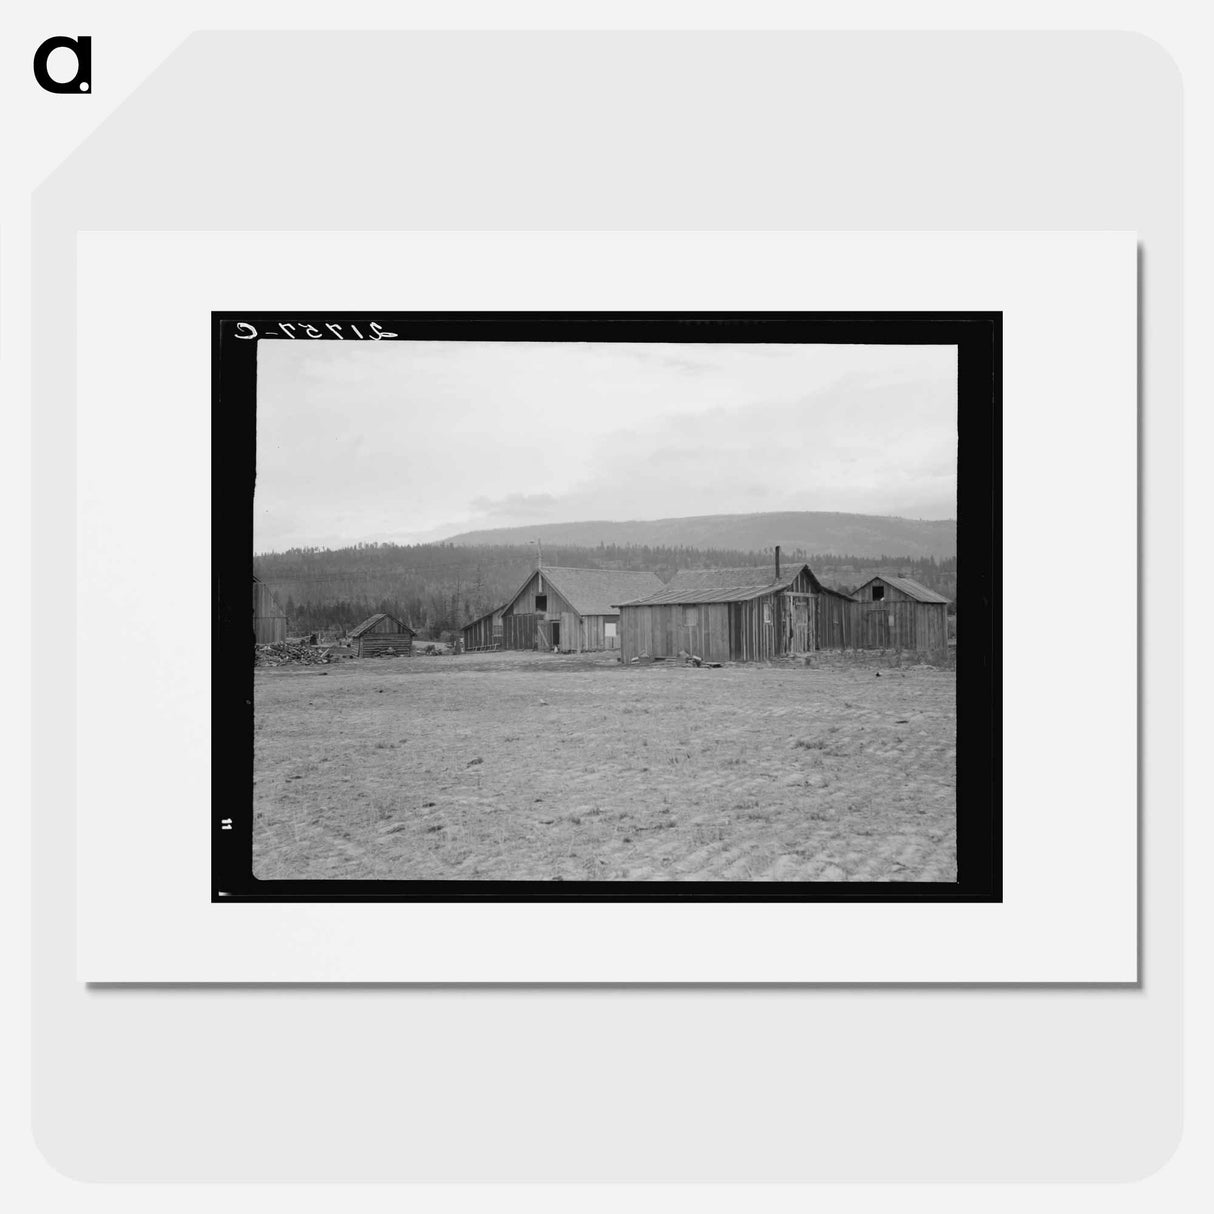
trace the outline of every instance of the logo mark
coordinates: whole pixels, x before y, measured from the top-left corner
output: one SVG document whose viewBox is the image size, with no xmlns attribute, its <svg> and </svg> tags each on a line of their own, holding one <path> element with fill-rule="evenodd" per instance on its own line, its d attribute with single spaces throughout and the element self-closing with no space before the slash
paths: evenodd
<svg viewBox="0 0 1214 1214">
<path fill-rule="evenodd" d="M 87 93 L 91 91 L 91 36 L 79 36 L 75 39 L 64 36 L 58 36 L 46 39 L 33 54 L 33 69 L 35 78 L 40 87 L 51 93 Z M 71 51 L 76 59 L 77 69 L 73 79 L 61 83 L 50 76 L 47 66 L 51 53 L 59 48 Z"/>
</svg>

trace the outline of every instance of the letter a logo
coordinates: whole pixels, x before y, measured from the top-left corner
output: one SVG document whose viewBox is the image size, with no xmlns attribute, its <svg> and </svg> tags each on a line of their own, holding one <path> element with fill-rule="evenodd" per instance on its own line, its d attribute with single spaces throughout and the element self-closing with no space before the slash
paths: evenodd
<svg viewBox="0 0 1214 1214">
<path fill-rule="evenodd" d="M 91 91 L 91 36 L 79 36 L 75 39 L 63 36 L 48 38 L 36 50 L 33 60 L 33 71 L 38 84 L 46 91 L 54 93 L 87 93 Z M 62 48 L 72 51 L 76 59 L 77 69 L 73 79 L 63 82 L 57 81 L 51 77 L 47 69 L 47 63 L 52 52 Z"/>
</svg>

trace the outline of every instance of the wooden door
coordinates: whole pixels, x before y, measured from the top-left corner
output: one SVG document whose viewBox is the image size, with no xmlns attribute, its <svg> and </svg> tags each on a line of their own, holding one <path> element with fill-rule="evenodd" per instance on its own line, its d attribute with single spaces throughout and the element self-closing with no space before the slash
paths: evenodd
<svg viewBox="0 0 1214 1214">
<path fill-rule="evenodd" d="M 886 603 L 878 602 L 867 606 L 864 613 L 864 632 L 863 647 L 870 649 L 882 649 L 890 647 L 890 613 Z"/>
<path fill-rule="evenodd" d="M 789 637 L 789 652 L 804 653 L 811 649 L 810 636 L 810 601 L 808 596 L 794 595 L 791 598 L 791 610 L 788 617 Z"/>
</svg>

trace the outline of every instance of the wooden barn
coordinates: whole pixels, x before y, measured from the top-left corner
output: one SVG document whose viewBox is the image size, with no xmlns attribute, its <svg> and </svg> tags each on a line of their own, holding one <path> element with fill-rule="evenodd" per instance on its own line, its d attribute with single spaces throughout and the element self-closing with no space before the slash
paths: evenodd
<svg viewBox="0 0 1214 1214">
<path fill-rule="evenodd" d="M 390 650 L 397 654 L 410 654 L 415 633 L 406 623 L 387 613 L 377 613 L 361 623 L 348 634 L 348 642 L 354 646 L 358 657 L 380 656 Z"/>
<path fill-rule="evenodd" d="M 620 616 L 616 603 L 643 597 L 661 589 L 663 584 L 654 573 L 618 570 L 543 567 L 533 572 L 502 610 L 502 646 L 507 649 L 538 649 L 566 652 L 578 652 L 619 649 L 618 628 Z"/>
<path fill-rule="evenodd" d="M 287 635 L 287 617 L 269 587 L 254 575 L 252 589 L 252 614 L 254 644 L 273 644 L 285 642 Z"/>
<path fill-rule="evenodd" d="M 464 652 L 492 650 L 502 648 L 503 632 L 502 616 L 506 605 L 501 605 L 480 616 L 461 628 Z"/>
<path fill-rule="evenodd" d="M 621 603 L 621 656 L 625 663 L 642 656 L 667 658 L 689 653 L 709 662 L 766 660 L 822 648 L 842 646 L 842 626 L 852 601 L 847 595 L 823 586 L 805 563 L 781 572 L 778 557 L 774 569 L 758 568 L 680 571 L 663 589 L 641 599 Z"/>
<path fill-rule="evenodd" d="M 949 600 L 908 577 L 879 575 L 872 578 L 854 591 L 852 597 L 858 601 L 858 648 L 889 648 L 939 654 L 947 650 L 947 609 Z"/>
</svg>

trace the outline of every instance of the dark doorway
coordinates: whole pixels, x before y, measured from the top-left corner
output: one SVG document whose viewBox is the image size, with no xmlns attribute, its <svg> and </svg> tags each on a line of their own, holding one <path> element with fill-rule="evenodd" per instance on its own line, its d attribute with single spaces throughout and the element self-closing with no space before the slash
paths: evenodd
<svg viewBox="0 0 1214 1214">
<path fill-rule="evenodd" d="M 552 645 L 554 649 L 559 649 L 560 645 L 560 622 L 552 622 L 550 628 Z"/>
</svg>

